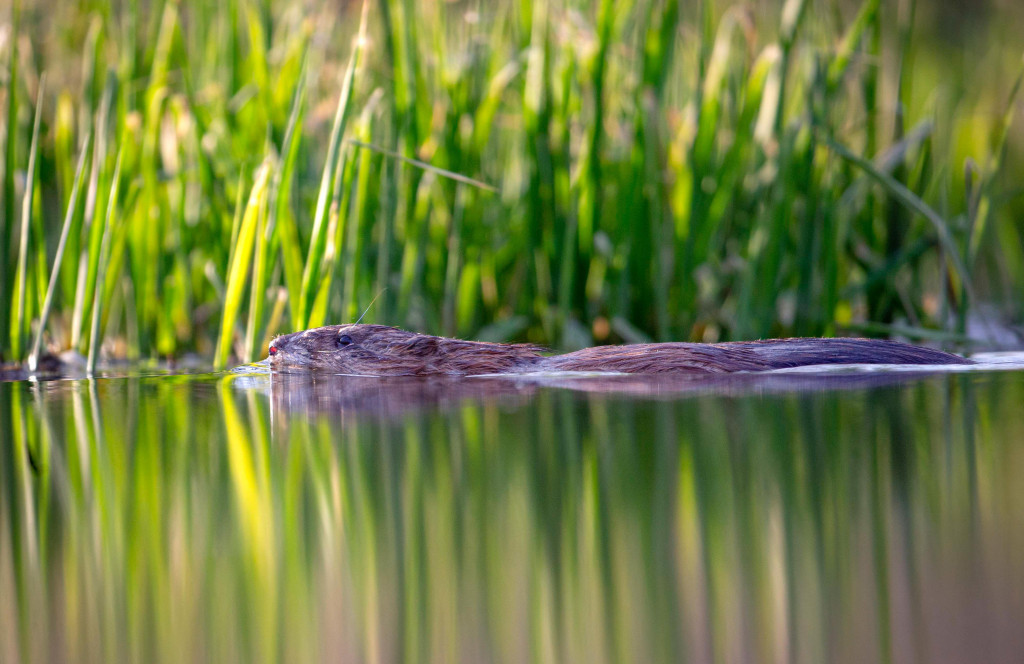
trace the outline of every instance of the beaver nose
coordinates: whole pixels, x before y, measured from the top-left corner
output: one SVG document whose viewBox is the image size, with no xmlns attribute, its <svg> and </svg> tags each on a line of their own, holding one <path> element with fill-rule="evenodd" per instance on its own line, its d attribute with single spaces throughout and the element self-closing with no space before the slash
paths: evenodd
<svg viewBox="0 0 1024 664">
<path fill-rule="evenodd" d="M 277 337 L 269 345 L 268 351 L 271 356 L 276 355 L 279 351 L 288 349 L 289 342 L 302 333 L 292 333 Z"/>
</svg>

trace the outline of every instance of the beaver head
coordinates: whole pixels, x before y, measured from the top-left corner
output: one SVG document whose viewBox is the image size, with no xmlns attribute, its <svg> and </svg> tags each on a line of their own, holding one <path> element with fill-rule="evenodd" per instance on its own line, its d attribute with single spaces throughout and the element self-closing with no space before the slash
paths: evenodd
<svg viewBox="0 0 1024 664">
<path fill-rule="evenodd" d="M 387 376 L 406 375 L 476 375 L 520 371 L 541 360 L 541 348 L 526 344 L 508 344 L 465 341 L 410 332 L 387 326 L 366 324 L 326 326 L 276 337 L 269 346 L 271 369 L 285 371 L 320 371 L 341 374 Z"/>
</svg>

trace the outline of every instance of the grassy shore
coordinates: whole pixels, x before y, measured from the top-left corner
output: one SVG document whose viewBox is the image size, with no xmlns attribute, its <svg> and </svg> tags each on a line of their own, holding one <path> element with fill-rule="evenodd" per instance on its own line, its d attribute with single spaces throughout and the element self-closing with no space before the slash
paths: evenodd
<svg viewBox="0 0 1024 664">
<path fill-rule="evenodd" d="M 361 3 L 176 1 L 108 3 L 49 1 L 8 6 L 0 38 L 4 122 L 0 222 L 0 354 L 18 361 L 47 346 L 131 358 L 201 353 L 220 365 L 263 357 L 269 335 L 358 317 L 373 300 L 364 320 L 488 340 L 527 339 L 567 348 L 609 341 L 725 339 L 893 330 L 956 340 L 972 306 L 994 299 L 1011 316 L 1019 313 L 1024 277 L 1020 168 L 1024 163 L 1018 94 L 1024 40 L 1008 29 L 1022 10 L 994 0 L 963 21 L 937 1 L 815 3 L 797 0 L 754 8 L 723 2 L 418 2 L 394 0 Z"/>
</svg>

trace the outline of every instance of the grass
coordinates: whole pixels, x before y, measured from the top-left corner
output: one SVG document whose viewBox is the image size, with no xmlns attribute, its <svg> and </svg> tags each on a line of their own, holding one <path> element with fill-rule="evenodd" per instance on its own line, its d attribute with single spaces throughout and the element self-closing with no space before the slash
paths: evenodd
<svg viewBox="0 0 1024 664">
<path fill-rule="evenodd" d="M 134 358 L 201 353 L 219 365 L 262 357 L 268 337 L 280 332 L 355 318 L 377 297 L 364 320 L 468 337 L 523 339 L 565 347 L 620 340 L 719 339 L 891 329 L 962 339 L 972 307 L 994 300 L 1008 319 L 1019 314 L 1024 275 L 1020 189 L 1013 176 L 1024 160 L 1018 93 L 1024 43 L 1004 29 L 1020 11 L 994 0 L 973 30 L 950 35 L 942 2 L 815 3 L 792 0 L 755 11 L 723 3 L 629 2 L 427 3 L 381 0 L 338 9 L 335 3 L 183 0 L 118 5 L 50 0 L 28 6 L 12 2 L 0 50 L 6 111 L 0 215 L 0 350 L 5 360 L 25 360 L 45 346 Z M 979 61 L 969 61 L 982 35 L 989 47 Z"/>
</svg>

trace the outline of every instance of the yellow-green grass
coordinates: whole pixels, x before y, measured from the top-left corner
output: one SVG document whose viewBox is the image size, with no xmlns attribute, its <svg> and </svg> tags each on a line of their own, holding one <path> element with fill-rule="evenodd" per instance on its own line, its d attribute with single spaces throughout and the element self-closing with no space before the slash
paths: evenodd
<svg viewBox="0 0 1024 664">
<path fill-rule="evenodd" d="M 537 341 L 567 347 L 615 340 L 717 339 L 895 329 L 961 335 L 971 307 L 992 299 L 1014 316 L 1024 282 L 1019 178 L 1024 142 L 1014 123 L 1024 41 L 1005 28 L 1021 10 L 994 0 L 970 30 L 950 36 L 942 2 L 815 3 L 795 0 L 750 9 L 725 2 L 416 2 L 388 0 L 358 4 L 191 0 L 118 4 L 49 1 L 10 7 L 0 51 L 5 118 L 0 229 L 0 351 L 5 359 L 26 360 L 35 344 L 136 357 L 173 356 L 194 350 L 222 365 L 263 356 L 265 340 L 278 332 L 355 318 L 377 296 L 365 319 L 452 335 Z"/>
</svg>

